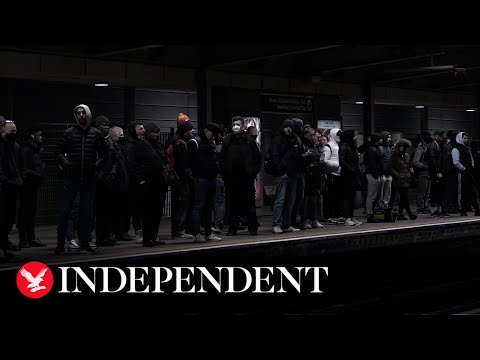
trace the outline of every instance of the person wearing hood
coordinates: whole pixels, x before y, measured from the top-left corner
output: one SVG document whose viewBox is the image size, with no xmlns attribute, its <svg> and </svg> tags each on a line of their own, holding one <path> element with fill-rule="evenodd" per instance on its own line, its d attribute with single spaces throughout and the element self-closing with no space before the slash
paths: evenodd
<svg viewBox="0 0 480 360">
<path fill-rule="evenodd" d="M 341 170 L 339 159 L 339 148 L 341 129 L 333 128 L 325 132 L 328 133 L 328 142 L 329 148 L 325 154 L 325 158 L 327 178 L 327 186 L 328 190 L 324 209 L 328 211 L 325 215 L 327 218 L 327 224 L 345 224 L 345 219 L 342 215 L 342 192 L 340 180 Z"/>
<path fill-rule="evenodd" d="M 68 218 L 77 193 L 80 193 L 78 221 L 78 229 L 80 245 L 80 250 L 89 253 L 96 253 L 90 244 L 93 217 L 92 213 L 97 171 L 104 159 L 106 152 L 106 144 L 105 139 L 101 131 L 91 126 L 92 115 L 89 107 L 83 103 L 73 108 L 73 113 L 76 123 L 65 131 L 56 148 L 55 155 L 59 165 L 63 171 L 63 187 L 57 231 L 57 246 L 55 250 L 55 254 L 63 254 L 65 250 L 65 241 Z"/>
<path fill-rule="evenodd" d="M 17 195 L 18 190 L 23 184 L 23 180 L 20 171 L 20 162 L 19 157 L 20 147 L 16 140 L 16 135 L 17 131 L 16 124 L 11 120 L 0 117 L 0 210 L 0 247 L 3 251 L 5 258 L 8 259 L 16 257 L 16 254 L 12 253 L 11 250 L 20 250 L 17 246 L 11 243 L 8 238 L 9 234 L 13 227 L 15 219 Z"/>
<path fill-rule="evenodd" d="M 468 216 L 467 212 L 473 207 L 475 211 L 475 216 L 480 216 L 480 210 L 476 191 L 476 187 L 474 177 L 474 160 L 469 145 L 469 137 L 466 132 L 460 131 L 455 138 L 455 145 L 452 151 L 452 158 L 453 164 L 457 170 L 461 175 L 461 197 L 460 204 L 461 202 L 460 216 Z"/>
<path fill-rule="evenodd" d="M 43 138 L 41 129 L 37 127 L 33 127 L 27 130 L 27 139 L 20 149 L 20 157 L 22 165 L 22 176 L 24 181 L 23 185 L 20 189 L 19 198 L 18 231 L 19 229 L 19 244 L 20 248 L 39 247 L 47 246 L 35 236 L 35 219 L 37 207 L 38 192 L 41 184 L 45 176 L 45 164 L 41 157 L 42 145 Z"/>
</svg>

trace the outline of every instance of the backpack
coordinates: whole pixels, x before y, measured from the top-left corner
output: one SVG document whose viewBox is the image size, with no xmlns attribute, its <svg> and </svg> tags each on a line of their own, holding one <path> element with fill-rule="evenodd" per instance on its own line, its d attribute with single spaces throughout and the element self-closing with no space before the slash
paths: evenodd
<svg viewBox="0 0 480 360">
<path fill-rule="evenodd" d="M 175 165 L 174 146 L 182 142 L 186 147 L 186 143 L 182 138 L 177 138 L 177 140 L 170 143 L 166 148 L 167 164 L 163 169 L 163 174 L 165 181 L 169 186 L 173 186 L 178 184 L 179 178 L 177 174 L 174 169 Z"/>
<path fill-rule="evenodd" d="M 186 141 L 180 138 L 178 136 L 176 140 L 171 142 L 167 145 L 166 149 L 167 163 L 167 167 L 172 170 L 175 166 L 174 146 L 180 143 L 182 143 L 186 146 Z"/>
</svg>

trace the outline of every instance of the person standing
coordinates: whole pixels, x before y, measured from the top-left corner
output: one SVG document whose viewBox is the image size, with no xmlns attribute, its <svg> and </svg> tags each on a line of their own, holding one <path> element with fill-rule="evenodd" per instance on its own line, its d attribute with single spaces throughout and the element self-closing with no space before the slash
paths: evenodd
<svg viewBox="0 0 480 360">
<path fill-rule="evenodd" d="M 65 238 L 69 214 L 78 192 L 80 194 L 78 220 L 78 232 L 81 251 L 94 254 L 95 250 L 90 246 L 93 215 L 93 203 L 95 191 L 96 175 L 97 170 L 102 161 L 106 151 L 105 139 L 101 131 L 91 126 L 92 115 L 88 106 L 83 103 L 74 108 L 73 113 L 77 123 L 65 131 L 56 148 L 55 153 L 59 165 L 63 170 L 63 187 L 61 195 L 60 211 L 57 232 L 57 245 L 54 254 L 63 254 L 65 250 Z"/>
<path fill-rule="evenodd" d="M 23 180 L 23 184 L 20 189 L 18 222 L 19 236 L 19 245 L 21 248 L 38 247 L 43 247 L 47 245 L 39 240 L 35 234 L 35 219 L 37 208 L 37 202 L 39 189 L 45 174 L 45 164 L 41 158 L 42 145 L 43 137 L 41 128 L 34 127 L 27 130 L 27 139 L 20 149 L 20 156 L 22 167 L 21 171 Z"/>
<path fill-rule="evenodd" d="M 234 117 L 232 123 L 232 135 L 224 141 L 221 152 L 220 157 L 221 170 L 223 174 L 225 183 L 225 203 L 228 210 L 227 223 L 228 221 L 228 236 L 236 235 L 238 228 L 238 216 L 246 216 L 249 231 L 251 235 L 257 235 L 258 229 L 258 221 L 256 216 L 254 180 L 261 168 L 261 157 L 259 149 L 254 139 L 246 133 L 243 128 L 244 119 L 240 117 Z"/>
<path fill-rule="evenodd" d="M 5 259 L 10 259 L 18 256 L 11 252 L 13 244 L 10 243 L 8 237 L 12 229 L 15 219 L 17 194 L 19 187 L 23 185 L 23 180 L 21 176 L 19 164 L 19 151 L 20 147 L 16 142 L 16 137 L 17 129 L 15 123 L 11 120 L 6 120 L 0 116 L 0 209 L 0 247 L 3 251 Z"/>
<path fill-rule="evenodd" d="M 460 216 L 468 216 L 467 212 L 474 208 L 475 212 L 475 216 L 480 216 L 480 210 L 474 176 L 474 160 L 469 145 L 469 137 L 466 132 L 460 131 L 456 136 L 455 146 L 452 151 L 452 160 L 455 167 L 460 174 L 461 193 L 461 197 L 460 201 L 461 203 Z"/>
<path fill-rule="evenodd" d="M 414 177 L 413 170 L 411 166 L 410 157 L 408 152 L 412 142 L 406 139 L 399 139 L 395 144 L 394 150 L 390 158 L 390 169 L 393 176 L 393 182 L 399 194 L 399 207 L 397 220 L 409 220 L 404 215 L 402 210 L 405 210 L 410 220 L 414 220 L 418 217 L 412 213 L 409 204 L 408 192 L 411 182 L 411 178 Z"/>
<path fill-rule="evenodd" d="M 218 125 L 214 123 L 209 123 L 203 131 L 199 132 L 199 135 L 188 141 L 187 147 L 188 151 L 188 159 L 189 167 L 192 173 L 194 187 L 193 194 L 192 219 L 192 233 L 195 237 L 194 242 L 215 241 L 220 241 L 221 238 L 212 233 L 212 218 L 216 187 L 216 178 L 219 171 L 216 153 L 216 145 L 214 138 L 218 136 Z M 200 230 L 200 225 L 203 218 L 205 222 L 205 235 L 203 239 Z"/>
</svg>

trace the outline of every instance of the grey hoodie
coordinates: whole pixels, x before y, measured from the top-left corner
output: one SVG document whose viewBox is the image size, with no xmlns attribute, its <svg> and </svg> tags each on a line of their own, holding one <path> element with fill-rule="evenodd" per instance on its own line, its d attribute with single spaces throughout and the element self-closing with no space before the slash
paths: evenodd
<svg viewBox="0 0 480 360">
<path fill-rule="evenodd" d="M 87 105 L 83 104 L 79 104 L 73 109 L 73 113 L 76 121 L 79 126 L 83 129 L 85 129 L 89 127 L 90 125 L 92 116 L 90 108 Z M 84 109 L 86 113 L 86 121 L 84 125 L 79 124 L 76 115 L 76 110 L 80 107 Z"/>
</svg>

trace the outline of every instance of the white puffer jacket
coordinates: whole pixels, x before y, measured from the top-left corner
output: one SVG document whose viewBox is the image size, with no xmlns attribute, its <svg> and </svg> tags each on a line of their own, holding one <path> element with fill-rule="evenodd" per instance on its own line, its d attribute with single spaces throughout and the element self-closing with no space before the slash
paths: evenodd
<svg viewBox="0 0 480 360">
<path fill-rule="evenodd" d="M 329 158 L 328 156 L 328 152 L 326 152 L 325 156 L 325 161 L 327 168 L 327 173 L 336 176 L 340 176 L 341 172 L 341 168 L 339 164 L 339 148 L 338 144 L 340 141 L 339 136 L 336 135 L 342 130 L 335 128 L 330 130 L 329 135 L 329 140 L 328 144 L 330 145 L 331 151 Z"/>
</svg>

